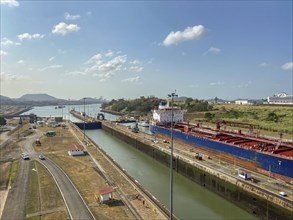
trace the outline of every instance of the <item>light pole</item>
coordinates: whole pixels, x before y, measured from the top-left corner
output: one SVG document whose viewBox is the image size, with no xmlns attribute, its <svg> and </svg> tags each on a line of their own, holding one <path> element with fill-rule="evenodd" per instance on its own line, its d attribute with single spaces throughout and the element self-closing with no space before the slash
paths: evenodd
<svg viewBox="0 0 293 220">
<path fill-rule="evenodd" d="M 70 98 L 67 100 L 69 100 L 68 107 L 68 123 L 70 120 Z"/>
<path fill-rule="evenodd" d="M 174 97 L 178 97 L 177 93 L 176 95 L 176 89 L 175 92 L 167 95 L 169 96 L 167 97 L 171 98 L 171 145 L 170 162 L 170 219 L 172 220 L 173 218 L 173 105 Z"/>
<path fill-rule="evenodd" d="M 85 140 L 85 99 L 87 98 L 83 98 L 84 102 L 84 110 L 83 115 L 84 113 L 84 125 L 83 129 L 84 137 L 84 142 Z"/>
</svg>

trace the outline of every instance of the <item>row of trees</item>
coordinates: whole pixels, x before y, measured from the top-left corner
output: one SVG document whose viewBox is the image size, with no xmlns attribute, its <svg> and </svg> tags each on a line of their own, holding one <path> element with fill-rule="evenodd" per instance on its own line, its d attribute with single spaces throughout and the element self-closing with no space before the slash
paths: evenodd
<svg viewBox="0 0 293 220">
<path fill-rule="evenodd" d="M 181 108 L 187 110 L 187 112 L 195 112 L 199 111 L 200 112 L 205 111 L 209 111 L 213 110 L 213 106 L 211 105 L 206 101 L 196 99 L 188 98 L 187 98 L 184 103 L 181 104 Z"/>
<path fill-rule="evenodd" d="M 160 102 L 164 101 L 162 100 L 152 96 L 148 97 L 140 96 L 142 97 L 133 100 L 129 100 L 121 99 L 116 100 L 114 99 L 107 103 L 103 103 L 102 106 L 103 109 L 108 109 L 113 111 L 129 113 L 134 113 L 138 114 L 143 115 L 150 113 L 152 109 L 158 106 Z"/>
<path fill-rule="evenodd" d="M 114 99 L 107 103 L 103 103 L 102 106 L 103 109 L 108 109 L 113 111 L 129 113 L 146 114 L 150 114 L 151 110 L 157 107 L 158 107 L 159 103 L 167 100 L 160 99 L 152 96 L 148 97 L 141 96 L 140 98 L 132 100 L 128 100 L 120 99 L 116 100 Z M 182 109 L 187 110 L 187 112 L 202 111 L 207 111 L 212 110 L 212 106 L 207 103 L 209 102 L 190 98 L 188 98 L 184 101 L 174 101 L 174 106 L 178 106 Z"/>
</svg>

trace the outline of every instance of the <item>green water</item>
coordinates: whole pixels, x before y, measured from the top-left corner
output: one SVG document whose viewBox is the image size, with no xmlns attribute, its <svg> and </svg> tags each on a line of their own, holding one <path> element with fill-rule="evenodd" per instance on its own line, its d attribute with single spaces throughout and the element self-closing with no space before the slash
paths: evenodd
<svg viewBox="0 0 293 220">
<path fill-rule="evenodd" d="M 93 140 L 117 162 L 134 178 L 158 199 L 162 203 L 168 208 L 170 207 L 170 189 L 169 185 L 170 179 L 168 167 L 165 166 L 155 160 L 114 137 L 102 130 L 92 130 L 85 133 Z M 236 206 L 232 203 L 209 191 L 205 188 L 174 172 L 174 188 L 173 201 L 174 214 L 181 219 L 208 219 L 212 220 L 217 219 L 229 219 L 233 220 L 238 219 L 257 219 L 254 215 L 250 214 Z"/>
</svg>

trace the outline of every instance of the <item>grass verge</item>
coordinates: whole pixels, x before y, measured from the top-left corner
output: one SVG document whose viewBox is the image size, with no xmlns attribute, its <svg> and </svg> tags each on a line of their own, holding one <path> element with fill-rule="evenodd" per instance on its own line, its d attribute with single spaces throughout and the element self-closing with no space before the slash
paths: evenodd
<svg viewBox="0 0 293 220">
<path fill-rule="evenodd" d="M 35 161 L 31 161 L 30 164 L 29 183 L 27 200 L 26 205 L 26 212 L 28 215 L 34 213 L 39 212 L 41 208 L 40 205 L 39 187 L 38 174 L 36 168 Z M 40 220 L 40 217 L 39 218 Z"/>
<path fill-rule="evenodd" d="M 14 160 L 11 165 L 9 173 L 9 178 L 11 182 L 11 186 L 13 187 L 13 185 L 18 174 L 19 160 Z"/>
<path fill-rule="evenodd" d="M 38 219 L 70 219 L 65 206 L 64 202 L 58 189 L 51 175 L 43 165 L 37 161 L 32 161 L 30 164 L 30 172 L 29 191 L 27 202 L 27 216 L 29 216 L 27 219 L 33 220 Z"/>
</svg>

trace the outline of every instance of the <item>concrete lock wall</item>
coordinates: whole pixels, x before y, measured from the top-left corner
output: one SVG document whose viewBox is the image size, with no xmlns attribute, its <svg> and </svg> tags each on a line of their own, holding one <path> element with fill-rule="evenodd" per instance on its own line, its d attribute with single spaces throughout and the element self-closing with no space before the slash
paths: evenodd
<svg viewBox="0 0 293 220">
<path fill-rule="evenodd" d="M 199 164 L 180 157 L 173 157 L 173 164 L 174 170 L 186 177 L 216 193 L 247 211 L 254 214 L 262 219 L 293 219 L 292 206 L 286 208 L 287 204 L 284 203 L 273 194 L 271 194 L 255 186 L 250 184 L 244 180 L 240 180 L 236 178 L 229 176 Z M 115 129 L 115 126 L 109 126 L 103 123 L 102 125 L 102 129 L 108 132 L 139 150 L 143 152 L 167 166 L 170 164 L 170 156 L 167 152 L 163 152 L 156 148 L 141 141 L 131 137 Z"/>
</svg>

